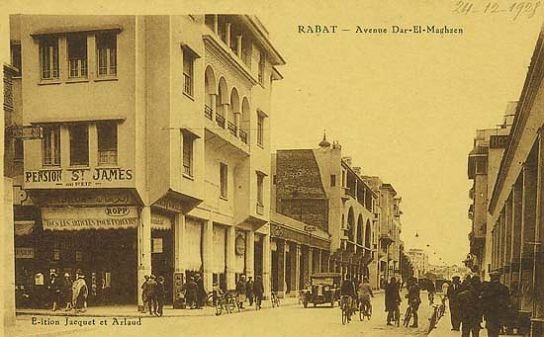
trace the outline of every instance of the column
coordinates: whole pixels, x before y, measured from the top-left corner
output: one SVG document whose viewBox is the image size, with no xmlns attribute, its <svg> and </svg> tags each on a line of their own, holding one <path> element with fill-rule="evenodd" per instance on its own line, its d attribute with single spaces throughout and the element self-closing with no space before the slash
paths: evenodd
<svg viewBox="0 0 544 337">
<path fill-rule="evenodd" d="M 533 246 L 526 243 L 533 242 L 535 238 L 534 236 L 535 232 L 536 198 L 536 164 L 529 162 L 524 165 L 523 170 L 522 206 L 522 236 L 521 240 L 520 273 L 520 284 L 522 296 L 521 305 L 521 311 L 532 312 L 533 308 L 533 292 L 532 288 L 533 276 Z"/>
<path fill-rule="evenodd" d="M 536 219 L 535 234 L 534 258 L 533 262 L 534 274 L 533 289 L 535 290 L 534 299 L 534 305 L 533 318 L 531 330 L 531 336 L 542 336 L 544 333 L 544 250 L 542 246 L 544 239 L 544 167 L 544 132 L 542 128 L 538 130 L 538 164 L 536 196 Z"/>
<path fill-rule="evenodd" d="M 231 23 L 228 23 L 228 21 L 225 25 L 226 33 L 226 43 L 229 49 L 230 49 L 231 45 Z"/>
<path fill-rule="evenodd" d="M 144 275 L 151 275 L 151 210 L 149 206 L 144 206 L 140 212 L 140 220 L 138 226 L 138 280 L 137 284 L 138 304 L 138 310 L 143 310 L 142 291 L 141 286 L 145 280 Z"/>
<path fill-rule="evenodd" d="M 249 231 L 246 235 L 246 248 L 245 263 L 246 269 L 245 267 L 246 280 L 249 276 L 250 277 L 254 278 L 254 252 L 255 234 L 253 231 Z"/>
<path fill-rule="evenodd" d="M 295 290 L 297 291 L 299 290 L 304 286 L 300 284 L 300 278 L 301 268 L 300 264 L 301 252 L 301 248 L 300 244 L 297 243 L 295 247 L 295 255 L 294 253 L 295 259 L 294 269 L 295 271 L 294 275 L 295 285 Z"/>
<path fill-rule="evenodd" d="M 237 38 L 237 54 L 241 59 L 242 55 L 242 35 L 238 35 Z"/>
<path fill-rule="evenodd" d="M 277 286 L 278 286 L 277 296 L 283 298 L 285 295 L 285 244 L 286 244 L 285 240 L 277 239 L 277 248 L 278 258 L 277 262 L 278 280 Z"/>
<path fill-rule="evenodd" d="M 235 227 L 230 225 L 227 229 L 226 248 L 226 281 L 228 290 L 235 289 Z"/>
<path fill-rule="evenodd" d="M 322 267 L 323 255 L 323 251 L 320 249 L 319 248 L 318 255 L 318 268 L 317 272 L 323 272 Z"/>
<path fill-rule="evenodd" d="M 265 294 L 268 299 L 270 297 L 271 289 L 271 249 L 270 242 L 271 238 L 269 233 L 262 238 L 263 242 L 263 282 Z"/>
<path fill-rule="evenodd" d="M 504 215 L 505 221 L 504 219 L 505 227 L 505 243 L 504 262 L 503 266 L 504 276 L 504 284 L 510 288 L 510 284 L 511 280 L 510 275 L 510 270 L 511 266 L 510 264 L 511 260 L 512 240 L 512 195 L 510 195 L 506 202 Z"/>
<path fill-rule="evenodd" d="M 513 185 L 512 200 L 512 228 L 511 263 L 510 271 L 511 277 L 511 285 L 519 288 L 520 259 L 521 245 L 521 239 L 522 199 L 521 179 L 518 179 L 517 183 Z"/>
<path fill-rule="evenodd" d="M 213 286 L 213 273 L 212 271 L 214 251 L 213 242 L 213 221 L 209 220 L 203 222 L 203 248 L 202 252 L 203 266 L 203 276 L 204 286 L 207 291 L 211 290 Z"/>
</svg>

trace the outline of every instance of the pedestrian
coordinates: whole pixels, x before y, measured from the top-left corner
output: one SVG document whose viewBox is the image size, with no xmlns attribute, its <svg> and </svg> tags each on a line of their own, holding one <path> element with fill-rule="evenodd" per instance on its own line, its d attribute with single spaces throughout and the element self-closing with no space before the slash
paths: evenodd
<svg viewBox="0 0 544 337">
<path fill-rule="evenodd" d="M 60 308 L 62 300 L 61 291 L 61 284 L 56 273 L 51 273 L 50 278 L 49 289 L 51 298 L 52 306 L 52 311 L 55 311 Z"/>
<path fill-rule="evenodd" d="M 72 304 L 74 309 L 76 313 L 79 312 L 86 312 L 86 307 L 85 303 L 88 295 L 88 288 L 86 283 L 84 274 L 77 274 L 77 280 L 74 282 L 72 290 L 73 290 Z"/>
<path fill-rule="evenodd" d="M 247 290 L 246 284 L 245 275 L 241 275 L 236 285 L 236 290 L 238 298 L 239 308 L 244 309 L 243 305 L 246 299 L 246 288 Z"/>
<path fill-rule="evenodd" d="M 395 277 L 392 277 L 389 283 L 385 287 L 385 311 L 388 312 L 387 319 L 387 325 L 392 325 L 390 321 L 396 321 L 400 319 L 399 317 L 400 315 L 399 307 L 401 300 L 399 289 L 399 283 L 397 282 Z"/>
<path fill-rule="evenodd" d="M 482 318 L 481 295 L 481 283 L 478 276 L 474 276 L 457 295 L 457 299 L 460 310 L 460 319 L 462 323 L 462 337 L 473 337 L 479 337 L 480 325 Z"/>
<path fill-rule="evenodd" d="M 213 305 L 215 306 L 216 310 L 216 316 L 220 315 L 224 304 L 223 298 L 223 293 L 217 282 L 213 283 L 212 293 Z"/>
<path fill-rule="evenodd" d="M 197 283 L 195 281 L 193 276 L 191 276 L 185 286 L 186 296 L 186 303 L 189 308 L 192 309 L 196 308 L 196 306 L 198 287 Z"/>
<path fill-rule="evenodd" d="M 197 309 L 201 309 L 205 304 L 207 296 L 207 293 L 204 287 L 204 283 L 202 278 L 200 274 L 197 273 L 195 276 L 195 282 L 197 286 L 196 301 L 196 307 Z"/>
<path fill-rule="evenodd" d="M 410 306 L 413 319 L 413 324 L 409 327 L 418 328 L 418 309 L 421 302 L 420 293 L 420 288 L 418 284 L 417 279 L 413 277 L 410 277 L 407 283 L 407 288 L 408 292 L 406 296 L 408 300 L 408 305 Z"/>
<path fill-rule="evenodd" d="M 457 295 L 461 290 L 460 276 L 455 276 L 452 278 L 452 282 L 448 288 L 447 292 L 447 296 L 449 303 L 450 312 L 452 328 L 451 330 L 456 331 L 460 331 L 460 309 L 458 304 Z"/>
<path fill-rule="evenodd" d="M 148 305 L 147 290 L 147 284 L 149 280 L 149 275 L 145 275 L 143 284 L 141 285 L 142 293 L 143 310 L 141 311 L 144 313 L 146 313 L 146 309 Z"/>
<path fill-rule="evenodd" d="M 374 295 L 372 289 L 372 288 L 367 277 L 365 277 L 363 281 L 359 284 L 358 289 L 358 299 L 360 304 L 366 306 L 367 314 L 371 313 L 372 309 L 371 296 L 373 299 Z"/>
<path fill-rule="evenodd" d="M 255 302 L 256 308 L 260 309 L 261 307 L 263 297 L 264 293 L 264 286 L 260 275 L 257 275 L 255 281 L 253 285 L 253 293 L 255 297 Z"/>
<path fill-rule="evenodd" d="M 149 310 L 149 314 L 152 315 L 156 315 L 157 313 L 157 284 L 155 275 L 151 274 L 148 281 L 147 280 L 146 289 L 146 293 Z"/>
<path fill-rule="evenodd" d="M 249 303 L 249 306 L 252 306 L 254 301 L 254 292 L 253 288 L 254 286 L 254 282 L 251 276 L 247 278 L 249 279 L 248 280 L 246 286 L 246 295 L 248 299 Z"/>
<path fill-rule="evenodd" d="M 436 289 L 433 281 L 431 280 L 429 280 L 427 286 L 428 296 L 429 304 L 431 307 L 434 303 L 434 299 L 436 291 Z"/>
<path fill-rule="evenodd" d="M 64 276 L 62 284 L 62 288 L 61 290 L 63 303 L 65 304 L 65 311 L 73 310 L 72 309 L 72 288 L 73 282 L 70 277 L 69 273 L 65 273 Z"/>
<path fill-rule="evenodd" d="M 488 333 L 488 337 L 498 337 L 501 329 L 508 315 L 511 306 L 509 296 L 509 288 L 500 283 L 500 273 L 490 273 L 490 281 L 483 287 L 482 292 L 483 312 L 486 322 L 486 326 Z"/>
<path fill-rule="evenodd" d="M 159 276 L 157 279 L 156 294 L 157 308 L 156 315 L 159 316 L 163 316 L 163 309 L 166 291 L 164 281 L 165 283 L 165 280 L 163 276 Z"/>
</svg>

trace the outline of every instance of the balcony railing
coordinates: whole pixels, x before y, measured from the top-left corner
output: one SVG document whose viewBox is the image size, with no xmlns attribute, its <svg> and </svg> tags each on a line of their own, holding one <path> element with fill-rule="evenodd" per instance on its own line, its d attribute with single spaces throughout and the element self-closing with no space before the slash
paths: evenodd
<svg viewBox="0 0 544 337">
<path fill-rule="evenodd" d="M 229 132 L 234 136 L 236 136 L 237 130 L 237 129 L 236 125 L 232 122 L 229 121 L 227 125 Z"/>
<path fill-rule="evenodd" d="M 239 130 L 239 136 L 242 142 L 246 144 L 248 143 L 248 136 L 247 132 L 243 131 L 244 130 Z"/>
<path fill-rule="evenodd" d="M 264 213 L 264 205 L 258 202 L 256 204 L 256 213 L 260 215 L 263 215 Z"/>
<path fill-rule="evenodd" d="M 217 114 L 216 117 L 216 121 L 218 126 L 224 129 L 225 127 L 225 117 L 224 117 L 221 115 Z"/>
<path fill-rule="evenodd" d="M 205 105 L 204 109 L 204 113 L 205 117 L 209 119 L 209 120 L 213 120 L 213 110 L 210 106 L 206 105 Z"/>
</svg>

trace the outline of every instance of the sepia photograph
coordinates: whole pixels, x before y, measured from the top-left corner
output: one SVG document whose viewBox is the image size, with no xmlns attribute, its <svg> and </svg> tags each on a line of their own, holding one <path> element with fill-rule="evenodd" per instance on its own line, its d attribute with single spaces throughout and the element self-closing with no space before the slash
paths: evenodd
<svg viewBox="0 0 544 337">
<path fill-rule="evenodd" d="M 0 6 L 0 32 L 3 85 L 1 211 L 0 337 L 61 336 L 145 336 L 312 337 L 367 336 L 493 337 L 504 336 L 544 337 L 544 0 L 449 0 L 316 2 L 308 0 L 253 3 L 246 0 L 207 2 L 56 1 L 8 1 Z"/>
</svg>

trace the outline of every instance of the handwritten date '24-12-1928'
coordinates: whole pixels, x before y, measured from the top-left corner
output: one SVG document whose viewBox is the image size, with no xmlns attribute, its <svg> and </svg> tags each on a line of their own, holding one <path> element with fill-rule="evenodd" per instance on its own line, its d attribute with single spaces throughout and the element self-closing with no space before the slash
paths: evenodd
<svg viewBox="0 0 544 337">
<path fill-rule="evenodd" d="M 542 1 L 537 1 L 501 2 L 488 2 L 466 1 L 456 1 L 452 11 L 457 14 L 463 15 L 476 14 L 493 15 L 502 14 L 511 16 L 512 21 L 521 18 L 531 19 L 536 15 L 537 11 L 542 9 Z"/>
</svg>

